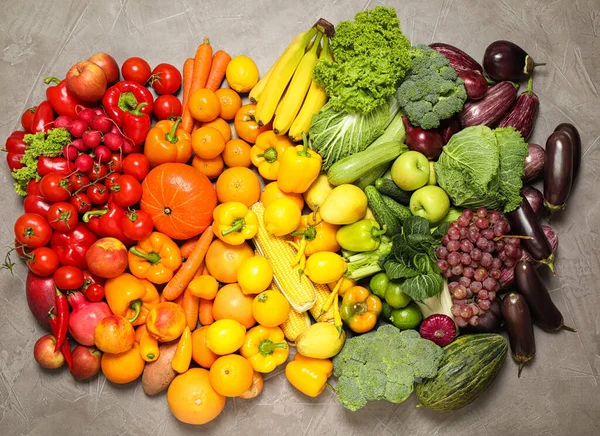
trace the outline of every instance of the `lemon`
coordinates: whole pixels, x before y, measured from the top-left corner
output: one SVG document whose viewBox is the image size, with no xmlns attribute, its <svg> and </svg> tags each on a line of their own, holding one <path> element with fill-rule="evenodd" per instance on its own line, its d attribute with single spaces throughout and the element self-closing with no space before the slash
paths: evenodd
<svg viewBox="0 0 600 436">
<path fill-rule="evenodd" d="M 301 212 L 297 204 L 291 199 L 286 197 L 282 197 L 272 201 L 265 209 L 264 214 L 264 221 L 267 231 L 271 234 L 278 236 L 284 236 L 294 231 L 299 226 L 301 217 Z"/>
<path fill-rule="evenodd" d="M 244 294 L 257 294 L 266 290 L 269 286 L 273 277 L 273 270 L 269 261 L 263 256 L 256 255 L 245 260 L 240 266 L 237 272 L 237 280 Z"/>
<path fill-rule="evenodd" d="M 319 284 L 325 284 L 338 281 L 346 271 L 347 265 L 343 258 L 338 254 L 331 252 L 316 252 L 307 258 L 305 272 L 312 282 Z"/>
<path fill-rule="evenodd" d="M 257 67 L 253 60 L 246 56 L 235 56 L 229 63 L 226 70 L 226 78 L 230 88 L 240 93 L 249 92 L 254 86 L 258 82 L 259 76 L 258 68 Z"/>
<path fill-rule="evenodd" d="M 224 319 L 216 321 L 210 325 L 206 333 L 206 346 L 217 355 L 227 355 L 235 352 L 243 345 L 246 332 L 246 328 L 237 321 L 230 319 Z"/>
</svg>

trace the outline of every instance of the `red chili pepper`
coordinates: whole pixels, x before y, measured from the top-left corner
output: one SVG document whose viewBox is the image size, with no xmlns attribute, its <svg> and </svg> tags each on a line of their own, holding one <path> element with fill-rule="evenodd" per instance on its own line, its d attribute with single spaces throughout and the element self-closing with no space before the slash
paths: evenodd
<svg viewBox="0 0 600 436">
<path fill-rule="evenodd" d="M 6 157 L 9 168 L 12 171 L 23 167 L 21 160 L 23 157 L 26 149 L 28 145 L 23 139 L 27 132 L 23 131 L 13 131 L 7 139 L 5 145 L 5 151 L 7 151 L 7 157 Z"/>
<path fill-rule="evenodd" d="M 21 117 L 20 121 L 23 128 L 27 133 L 31 133 L 31 128 L 33 120 L 37 107 L 34 106 L 29 108 L 24 111 Z"/>
<path fill-rule="evenodd" d="M 73 363 L 72 357 L 71 350 L 68 338 L 65 338 L 65 340 L 61 346 L 61 350 L 68 368 L 71 372 Z"/>
<path fill-rule="evenodd" d="M 44 101 L 38 105 L 35 111 L 32 122 L 31 129 L 32 133 L 42 132 L 46 132 L 54 127 L 54 115 L 52 107 L 48 101 Z"/>
<path fill-rule="evenodd" d="M 122 222 L 126 215 L 126 210 L 115 203 L 111 196 L 106 207 L 102 209 L 92 210 L 83 214 L 82 221 L 87 224 L 90 229 L 100 237 L 112 237 L 118 239 L 126 245 L 132 245 L 136 242 L 124 235 Z"/>
<path fill-rule="evenodd" d="M 85 107 L 95 107 L 94 103 L 82 101 L 72 94 L 68 89 L 66 85 L 66 80 L 62 80 L 62 81 L 55 77 L 47 77 L 44 81 L 45 84 L 57 83 L 57 86 L 51 86 L 46 89 L 46 96 L 54 111 L 61 116 L 67 116 L 76 119 L 78 114 L 78 111 Z"/>
<path fill-rule="evenodd" d="M 63 157 L 47 157 L 43 155 L 39 157 L 37 165 L 37 172 L 42 176 L 55 172 L 60 174 L 66 176 L 70 175 L 76 168 L 74 164 Z"/>
<path fill-rule="evenodd" d="M 102 104 L 107 114 L 119 127 L 123 126 L 125 114 L 131 111 L 135 111 L 138 107 L 140 103 L 147 103 L 147 106 L 140 107 L 140 111 L 150 116 L 152 113 L 154 100 L 150 91 L 144 86 L 132 81 L 121 81 L 109 88 L 104 95 L 102 100 Z"/>
<path fill-rule="evenodd" d="M 50 243 L 50 248 L 56 252 L 59 258 L 60 265 L 70 265 L 85 269 L 87 265 L 85 255 L 87 251 L 97 239 L 96 235 L 80 222 L 75 228 L 67 232 L 60 232 L 54 231 Z"/>
<path fill-rule="evenodd" d="M 55 353 L 62 346 L 66 338 L 67 333 L 68 329 L 69 317 L 69 307 L 67 299 L 65 295 L 61 293 L 59 289 L 55 287 L 56 292 L 55 295 L 55 305 L 57 313 L 58 322 L 57 323 L 57 331 L 55 332 L 56 340 Z"/>
<path fill-rule="evenodd" d="M 133 110 L 125 114 L 123 125 L 123 135 L 131 140 L 135 146 L 142 144 L 145 140 L 151 127 L 151 117 L 140 110 L 147 106 L 147 103 L 142 102 Z"/>
</svg>

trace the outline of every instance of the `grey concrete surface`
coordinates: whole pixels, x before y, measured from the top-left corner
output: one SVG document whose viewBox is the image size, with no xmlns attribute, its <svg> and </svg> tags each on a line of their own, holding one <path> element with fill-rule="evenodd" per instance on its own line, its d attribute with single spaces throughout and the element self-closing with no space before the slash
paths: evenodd
<svg viewBox="0 0 600 436">
<path fill-rule="evenodd" d="M 151 398 L 144 395 L 139 383 L 116 387 L 100 376 L 89 382 L 76 382 L 67 371 L 50 372 L 40 369 L 32 357 L 33 344 L 44 332 L 28 312 L 24 292 L 25 265 L 18 263 L 14 277 L 5 271 L 0 272 L 0 435 L 173 435 L 177 434 L 236 435 L 437 435 L 588 436 L 600 434 L 600 271 L 600 198 L 598 189 L 600 160 L 600 4 L 598 0 L 406 0 L 387 3 L 396 7 L 405 33 L 415 43 L 446 42 L 457 45 L 479 60 L 487 44 L 495 39 L 510 39 L 525 48 L 537 60 L 548 64 L 536 70 L 534 87 L 542 103 L 532 142 L 543 144 L 558 122 L 573 122 L 582 134 L 584 155 L 582 169 L 567 210 L 552 221 L 560 238 L 557 277 L 544 277 L 567 324 L 577 327 L 578 333 L 549 334 L 536 330 L 538 356 L 518 380 L 516 364 L 508 359 L 494 385 L 475 403 L 456 413 L 438 414 L 416 407 L 414 396 L 403 404 L 373 403 L 355 414 L 343 409 L 329 390 L 314 401 L 298 393 L 286 382 L 281 370 L 267 376 L 263 394 L 255 400 L 230 399 L 223 414 L 206 426 L 196 427 L 180 424 L 169 412 L 164 394 Z M 292 37 L 323 16 L 334 23 L 351 18 L 355 12 L 381 3 L 373 0 L 332 1 L 148 0 L 0 0 L 0 138 L 5 139 L 17 126 L 21 111 L 44 98 L 43 78 L 50 75 L 63 76 L 71 65 L 101 50 L 110 53 L 120 62 L 131 56 L 145 57 L 152 66 L 165 61 L 181 66 L 206 35 L 217 49 L 254 58 L 263 74 Z M 13 222 L 22 211 L 21 200 L 12 192 L 12 181 L 4 162 L 0 171 L 0 247 L 11 245 Z"/>
</svg>

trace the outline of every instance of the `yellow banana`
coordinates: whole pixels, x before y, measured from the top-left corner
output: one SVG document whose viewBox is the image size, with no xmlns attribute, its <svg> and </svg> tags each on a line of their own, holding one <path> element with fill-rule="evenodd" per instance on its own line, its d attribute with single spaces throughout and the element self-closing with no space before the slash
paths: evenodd
<svg viewBox="0 0 600 436">
<path fill-rule="evenodd" d="M 304 54 L 306 47 L 318 31 L 314 27 L 300 34 L 295 37 L 283 54 L 278 60 L 274 68 L 258 103 L 255 116 L 258 123 L 262 126 L 268 124 L 272 119 L 277 106 L 285 90 Z"/>
<path fill-rule="evenodd" d="M 277 64 L 277 60 L 267 72 L 257 83 L 251 90 L 249 94 L 249 98 L 251 103 L 255 104 L 260 98 L 263 92 L 271 74 L 273 70 Z"/>
<path fill-rule="evenodd" d="M 296 70 L 287 89 L 276 110 L 273 125 L 273 129 L 276 134 L 284 134 L 287 132 L 299 111 L 304 101 L 312 81 L 313 73 L 313 69 L 318 60 L 318 52 L 321 36 L 320 32 L 316 37 L 314 43 L 310 49 L 306 52 Z"/>
</svg>

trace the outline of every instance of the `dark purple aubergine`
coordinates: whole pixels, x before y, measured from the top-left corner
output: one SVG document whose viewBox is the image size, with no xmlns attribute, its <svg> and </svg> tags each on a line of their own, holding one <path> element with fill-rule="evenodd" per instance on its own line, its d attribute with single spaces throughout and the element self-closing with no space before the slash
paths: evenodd
<svg viewBox="0 0 600 436">
<path fill-rule="evenodd" d="M 534 323 L 541 328 L 547 331 L 555 332 L 562 329 L 574 332 L 573 328 L 564 325 L 564 319 L 562 314 L 553 302 L 551 297 L 545 285 L 537 273 L 533 264 L 526 261 L 519 261 L 514 267 L 515 283 L 518 292 L 524 297 L 528 304 Z"/>
<path fill-rule="evenodd" d="M 501 82 L 490 87 L 487 91 L 483 99 L 473 102 L 467 102 L 459 115 L 462 126 L 467 127 L 479 125 L 494 126 L 510 109 L 514 103 L 517 97 L 517 90 L 519 85 L 511 82 Z"/>
<path fill-rule="evenodd" d="M 509 41 L 504 40 L 500 40 L 492 43 L 488 46 L 484 54 L 483 66 L 485 71 L 489 77 L 497 81 L 514 81 L 519 82 L 528 79 L 536 66 L 546 65 L 543 63 L 537 63 L 519 46 Z"/>
<path fill-rule="evenodd" d="M 551 245 L 527 199 L 523 198 L 519 208 L 506 214 L 506 216 L 511 228 L 511 234 L 527 237 L 521 240 L 521 245 L 531 256 L 534 260 L 547 265 L 554 275 L 554 261 L 555 255 Z"/>
<path fill-rule="evenodd" d="M 561 123 L 556 127 L 555 131 L 562 131 L 568 134 L 572 144 L 573 148 L 573 177 L 574 179 L 577 175 L 580 167 L 582 154 L 581 141 L 580 135 L 577 128 L 573 125 L 569 123 Z"/>
<path fill-rule="evenodd" d="M 473 101 L 479 100 L 483 98 L 487 92 L 488 84 L 486 79 L 480 71 L 474 70 L 470 70 L 468 71 L 462 71 L 457 75 L 464 81 L 464 85 L 467 95 L 467 99 Z"/>
<path fill-rule="evenodd" d="M 543 174 L 544 163 L 545 157 L 545 152 L 544 148 L 537 144 L 530 143 L 528 146 L 528 155 L 525 160 L 524 167 L 524 172 L 523 181 L 528 182 L 534 180 Z"/>
<path fill-rule="evenodd" d="M 536 352 L 535 340 L 532 319 L 529 307 L 524 297 L 518 293 L 512 292 L 504 297 L 501 305 L 502 313 L 508 332 L 510 345 L 513 359 L 519 364 L 518 377 L 520 377 L 523 367 L 527 363 L 532 360 Z"/>
<path fill-rule="evenodd" d="M 429 47 L 442 54 L 449 60 L 451 67 L 459 73 L 466 71 L 478 71 L 483 74 L 484 70 L 482 66 L 478 62 L 465 52 L 451 45 L 443 43 L 431 43 Z"/>
<path fill-rule="evenodd" d="M 532 89 L 532 78 L 530 76 L 527 89 L 519 95 L 514 105 L 504 116 L 499 122 L 497 127 L 513 127 L 519 132 L 526 141 L 532 133 L 539 106 L 539 99 Z"/>
<path fill-rule="evenodd" d="M 568 134 L 563 131 L 556 131 L 551 134 L 546 143 L 545 152 L 544 175 L 544 205 L 552 213 L 565 208 L 571 190 L 573 178 L 573 148 L 571 140 Z"/>
<path fill-rule="evenodd" d="M 543 208 L 543 194 L 539 190 L 532 186 L 525 186 L 521 191 L 521 195 L 528 201 L 536 216 L 539 216 L 539 214 Z"/>
</svg>

